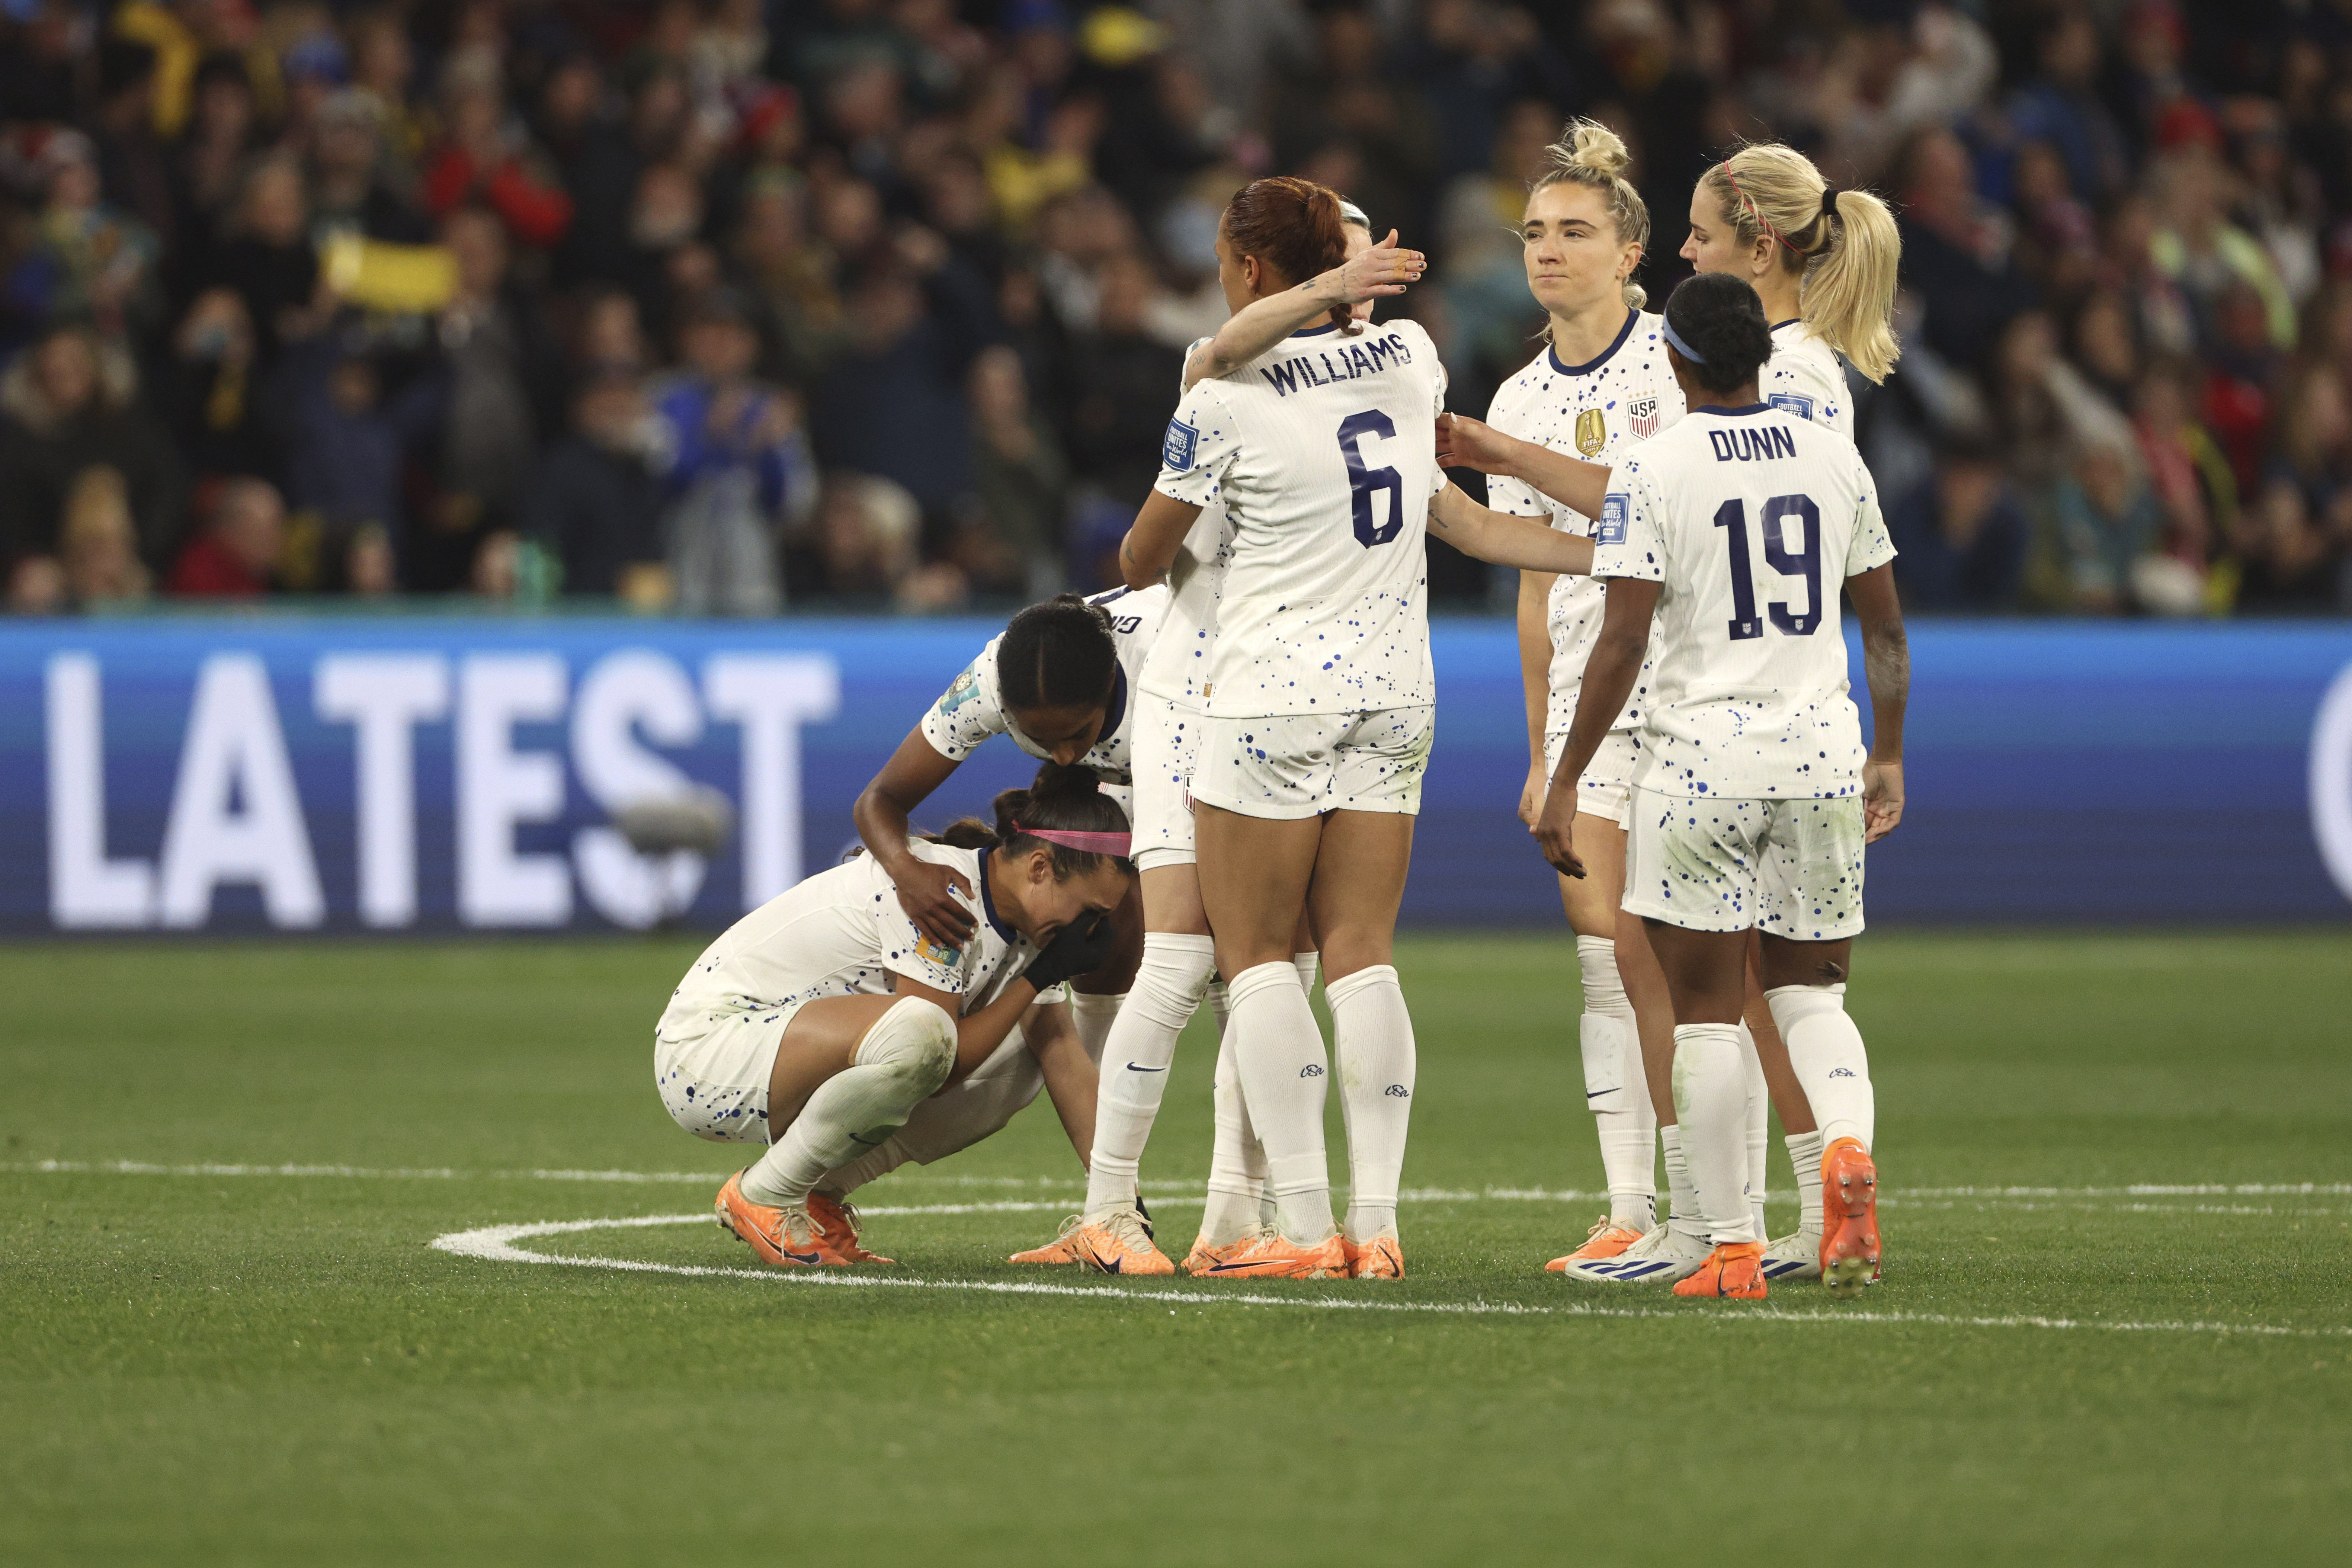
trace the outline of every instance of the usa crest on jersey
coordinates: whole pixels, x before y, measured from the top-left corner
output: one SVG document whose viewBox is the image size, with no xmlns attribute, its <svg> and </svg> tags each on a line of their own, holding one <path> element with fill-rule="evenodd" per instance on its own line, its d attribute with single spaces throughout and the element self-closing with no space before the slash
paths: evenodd
<svg viewBox="0 0 2352 1568">
<path fill-rule="evenodd" d="M 1656 434 L 1658 426 L 1658 401 L 1654 395 L 1630 401 L 1627 409 L 1629 429 L 1637 439 L 1647 440 Z"/>
</svg>

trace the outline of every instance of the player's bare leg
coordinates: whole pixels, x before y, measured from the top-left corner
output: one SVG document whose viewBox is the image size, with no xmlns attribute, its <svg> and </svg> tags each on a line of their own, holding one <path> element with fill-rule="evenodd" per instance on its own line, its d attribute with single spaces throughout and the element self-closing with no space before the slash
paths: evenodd
<svg viewBox="0 0 2352 1568">
<path fill-rule="evenodd" d="M 1713 1249 L 1705 1265 L 1675 1288 L 1678 1294 L 1761 1298 L 1767 1289 L 1759 1267 L 1764 1247 L 1748 1201 L 1745 1130 L 1748 1081 L 1739 1037 L 1746 973 L 1746 932 L 1696 931 L 1649 919 L 1643 928 L 1672 995 L 1675 1015 L 1673 1086 L 1681 1145 Z"/>
<path fill-rule="evenodd" d="M 1200 885 L 1219 970 L 1226 976 L 1236 1065 L 1252 1124 L 1265 1150 L 1269 1184 L 1276 1201 L 1278 1232 L 1226 1266 L 1233 1271 L 1315 1276 L 1339 1274 L 1346 1267 L 1332 1212 L 1322 1123 L 1328 1065 L 1321 1032 L 1300 984 L 1293 941 L 1317 867 L 1324 818 L 1258 818 L 1196 802 L 1194 816 Z"/>
<path fill-rule="evenodd" d="M 1587 1108 L 1594 1117 L 1611 1206 L 1575 1250 L 1547 1264 L 1551 1271 L 1565 1271 L 1574 1259 L 1612 1258 L 1621 1253 L 1655 1225 L 1656 1120 L 1641 1057 L 1640 1017 L 1643 1005 L 1625 982 L 1615 946 L 1623 889 L 1624 831 L 1609 817 L 1580 812 L 1576 821 L 1577 843 L 1589 848 L 1584 879 L 1559 878 L 1563 910 L 1575 935 L 1585 1003 L 1578 1022 Z M 1663 990 L 1653 1000 L 1663 1006 Z"/>
<path fill-rule="evenodd" d="M 1790 1061 L 1820 1122 L 1824 1211 L 1820 1256 L 1821 1277 L 1833 1295 L 1851 1296 L 1877 1276 L 1882 1244 L 1875 1219 L 1874 1098 L 1864 1039 L 1844 1009 L 1844 992 L 1851 963 L 1852 939 L 1816 942 L 1796 942 L 1766 933 L 1761 947 L 1761 968 L 1769 1002 L 1789 1046 Z"/>
<path fill-rule="evenodd" d="M 1410 861 L 1415 818 L 1409 814 L 1342 810 L 1327 816 L 1317 868 L 1308 894 L 1308 915 L 1322 952 L 1350 1171 L 1349 1200 L 1342 1226 L 1342 1247 L 1353 1278 L 1401 1278 L 1403 1267 L 1395 1212 L 1418 1070 L 1413 1027 L 1393 963 L 1393 935 Z"/>
</svg>

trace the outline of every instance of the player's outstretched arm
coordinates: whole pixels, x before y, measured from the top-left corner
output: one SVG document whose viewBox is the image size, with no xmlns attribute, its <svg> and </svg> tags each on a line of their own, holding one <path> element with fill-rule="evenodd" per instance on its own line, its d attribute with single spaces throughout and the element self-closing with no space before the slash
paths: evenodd
<svg viewBox="0 0 2352 1568">
<path fill-rule="evenodd" d="M 1632 692 L 1646 648 L 1661 584 L 1648 579 L 1609 578 L 1603 622 L 1584 671 L 1570 736 L 1534 829 L 1547 861 L 1564 875 L 1581 878 L 1585 868 L 1574 847 L 1572 835 L 1579 781 Z"/>
<path fill-rule="evenodd" d="M 1327 316 L 1332 309 L 1402 293 L 1423 276 L 1426 262 L 1421 252 L 1397 247 L 1397 231 L 1393 230 L 1370 249 L 1290 289 L 1255 300 L 1228 319 L 1213 338 L 1194 348 L 1184 367 L 1182 386 L 1188 392 L 1198 381 L 1224 375 L 1270 350 L 1283 339 Z"/>
<path fill-rule="evenodd" d="M 1437 416 L 1437 448 L 1440 466 L 1470 468 L 1495 476 L 1516 479 L 1591 519 L 1601 515 L 1612 469 L 1607 466 L 1590 463 L 1543 446 L 1503 434 L 1486 423 L 1465 416 L 1446 414 Z"/>
<path fill-rule="evenodd" d="M 976 924 L 971 910 L 954 897 L 953 889 L 961 888 L 966 899 L 974 896 L 968 879 L 951 868 L 919 858 L 909 849 L 910 816 L 960 765 L 935 749 L 918 725 L 853 804 L 853 817 L 861 840 L 893 881 L 902 907 L 925 935 L 947 947 L 961 947 L 972 934 Z"/>
<path fill-rule="evenodd" d="M 1155 489 L 1148 497 L 1120 546 L 1118 555 L 1123 580 L 1129 589 L 1139 591 L 1157 584 L 1168 572 L 1185 536 L 1202 509 L 1198 505 L 1183 502 Z"/>
<path fill-rule="evenodd" d="M 1554 574 L 1590 575 L 1592 559 L 1591 540 L 1553 529 L 1533 519 L 1496 511 L 1475 501 L 1451 482 L 1431 502 L 1428 526 L 1448 543 L 1470 556 L 1495 564 Z"/>
<path fill-rule="evenodd" d="M 1904 809 L 1903 742 L 1910 674 L 1907 637 L 1890 563 L 1849 578 L 1845 586 L 1855 612 L 1864 648 L 1866 679 L 1872 699 L 1874 735 L 1864 769 L 1865 843 L 1876 842 L 1898 826 Z"/>
<path fill-rule="evenodd" d="M 1099 1083 L 1098 1067 L 1087 1054 L 1066 1004 L 1054 1003 L 1032 1006 L 1021 1020 L 1024 1045 L 1037 1061 L 1046 1092 L 1082 1165 L 1090 1163 Z"/>
</svg>

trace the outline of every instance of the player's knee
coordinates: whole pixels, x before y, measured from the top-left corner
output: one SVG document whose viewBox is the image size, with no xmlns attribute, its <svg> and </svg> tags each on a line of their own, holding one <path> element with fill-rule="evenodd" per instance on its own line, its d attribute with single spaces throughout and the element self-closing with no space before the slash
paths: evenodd
<svg viewBox="0 0 2352 1568">
<path fill-rule="evenodd" d="M 1824 982 L 1818 984 L 1790 984 L 1775 987 L 1765 992 L 1765 999 L 1784 1041 L 1790 1038 L 1799 1026 L 1811 1019 L 1844 1013 L 1843 983 Z"/>
<path fill-rule="evenodd" d="M 878 1067 L 902 1078 L 919 1099 L 933 1093 L 947 1081 L 956 1060 L 957 1035 L 955 1021 L 943 1008 L 920 997 L 906 997 L 898 1002 L 870 1028 L 861 1041 L 855 1058 L 857 1065 Z"/>
<path fill-rule="evenodd" d="M 1213 941 L 1210 937 L 1156 932 L 1146 935 L 1140 963 L 1127 1003 L 1167 1028 L 1181 1029 L 1198 1007 L 1207 991 L 1215 968 Z"/>
</svg>

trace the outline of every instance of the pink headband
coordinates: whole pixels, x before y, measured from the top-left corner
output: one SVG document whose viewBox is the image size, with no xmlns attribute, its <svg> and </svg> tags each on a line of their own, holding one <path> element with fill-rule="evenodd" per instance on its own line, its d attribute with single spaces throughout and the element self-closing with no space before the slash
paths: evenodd
<svg viewBox="0 0 2352 1568">
<path fill-rule="evenodd" d="M 1043 829 L 1024 826 L 1016 822 L 1013 825 L 1015 831 L 1051 843 L 1089 853 L 1104 854 L 1124 858 L 1130 855 L 1131 834 Z"/>
</svg>

